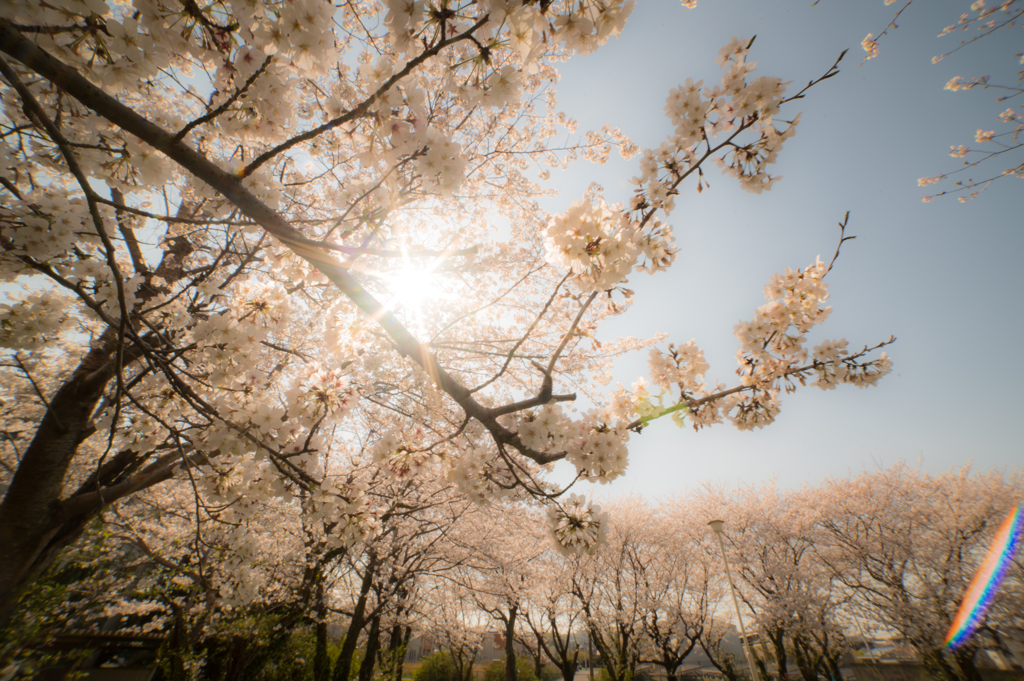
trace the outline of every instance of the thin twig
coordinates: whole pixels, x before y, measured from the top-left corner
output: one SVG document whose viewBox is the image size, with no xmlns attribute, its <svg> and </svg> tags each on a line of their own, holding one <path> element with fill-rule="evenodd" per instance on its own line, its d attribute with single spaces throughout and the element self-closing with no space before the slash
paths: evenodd
<svg viewBox="0 0 1024 681">
<path fill-rule="evenodd" d="M 62 430 L 64 430 L 63 426 L 60 422 L 58 415 L 51 407 L 49 403 L 28 369 L 23 363 L 20 358 L 20 353 L 16 352 L 14 358 L 18 366 L 28 379 L 37 395 L 57 423 L 58 427 Z"/>
</svg>

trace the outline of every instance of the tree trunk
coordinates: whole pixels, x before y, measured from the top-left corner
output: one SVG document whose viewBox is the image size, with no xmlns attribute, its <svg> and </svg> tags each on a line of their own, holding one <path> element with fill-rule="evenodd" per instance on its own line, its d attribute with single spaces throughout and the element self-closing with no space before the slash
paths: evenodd
<svg viewBox="0 0 1024 681">
<path fill-rule="evenodd" d="M 820 659 L 813 659 L 817 656 L 802 636 L 794 636 L 792 640 L 794 661 L 797 666 L 804 681 L 818 681 L 818 675 L 817 671 L 820 666 Z"/>
<path fill-rule="evenodd" d="M 517 677 L 515 647 L 514 642 L 516 617 L 518 613 L 518 604 L 514 604 L 510 608 L 508 617 L 505 622 L 505 648 L 506 660 L 505 681 L 516 681 Z"/>
<path fill-rule="evenodd" d="M 247 666 L 246 659 L 249 646 L 249 640 L 238 636 L 233 636 L 228 641 L 226 660 L 222 681 L 242 681 L 247 678 L 245 673 Z"/>
<path fill-rule="evenodd" d="M 49 401 L 49 406 L 29 446 L 26 450 L 0 506 L 0 546 L 4 546 L 4 558 L 0 563 L 0 628 L 6 625 L 24 588 L 48 563 L 47 546 L 55 536 L 61 524 L 58 519 L 60 498 L 68 470 L 79 445 L 89 434 L 88 429 L 93 412 L 114 372 L 112 358 L 118 342 L 116 330 L 108 328 L 81 361 L 69 378 Z"/>
<path fill-rule="evenodd" d="M 476 648 L 471 648 L 472 653 L 467 664 L 465 672 L 460 681 L 473 681 L 474 676 L 473 667 L 475 663 L 477 654 Z"/>
<path fill-rule="evenodd" d="M 327 612 L 322 577 L 318 573 L 317 578 L 316 607 L 316 645 L 313 669 L 313 681 L 329 681 L 330 675 L 330 661 L 328 653 L 327 629 L 326 616 Z"/>
<path fill-rule="evenodd" d="M 380 642 L 380 616 L 379 614 L 372 618 L 364 656 L 360 666 L 358 677 L 359 681 L 372 681 L 372 678 Z"/>
<path fill-rule="evenodd" d="M 372 586 L 374 573 L 376 568 L 376 558 L 371 555 L 361 584 L 359 596 L 340 652 L 335 662 L 333 681 L 348 681 L 353 657 L 357 647 L 359 635 L 365 623 L 365 614 L 368 597 Z"/>
<path fill-rule="evenodd" d="M 574 681 L 577 665 L 575 661 L 567 661 L 560 665 L 560 670 L 564 681 Z"/>
<path fill-rule="evenodd" d="M 542 671 L 544 664 L 544 648 L 542 644 L 540 633 L 534 632 L 534 636 L 536 640 L 536 647 L 527 647 L 534 662 L 534 675 L 538 680 L 541 679 Z"/>
<path fill-rule="evenodd" d="M 960 674 L 961 678 L 965 681 L 981 681 L 982 678 L 975 664 L 975 659 L 978 649 L 972 645 L 955 651 L 952 655 Z"/>
<path fill-rule="evenodd" d="M 184 658 L 188 638 L 182 612 L 178 607 L 172 605 L 173 615 L 171 631 L 160 647 L 158 654 L 158 665 L 153 677 L 154 681 L 188 681 Z"/>
<path fill-rule="evenodd" d="M 738 681 L 738 675 L 734 666 L 732 656 L 721 650 L 721 640 L 708 642 L 702 637 L 699 641 L 700 646 L 714 667 L 717 669 L 726 677 L 727 681 Z"/>
<path fill-rule="evenodd" d="M 402 640 L 403 629 L 401 619 L 405 611 L 400 601 L 396 606 L 393 614 L 394 622 L 388 634 L 388 642 L 386 648 L 379 644 L 378 662 L 381 674 L 388 679 L 395 680 L 395 669 L 403 660 L 406 648 Z M 396 681 L 401 681 L 400 675 Z"/>
<path fill-rule="evenodd" d="M 412 626 L 407 626 L 404 630 L 401 647 L 397 650 L 397 658 L 395 664 L 393 681 L 402 681 L 402 676 L 404 669 L 404 661 L 409 642 L 411 638 L 412 630 Z"/>
<path fill-rule="evenodd" d="M 768 671 L 765 661 L 758 657 L 754 656 L 754 663 L 758 673 L 763 681 L 771 681 L 771 676 Z M 787 681 L 780 672 L 778 676 L 779 681 Z M 751 681 L 757 681 L 757 679 L 751 679 Z"/>
<path fill-rule="evenodd" d="M 63 548 L 78 538 L 92 519 L 99 515 L 107 504 L 170 477 L 171 469 L 147 466 L 140 476 L 134 476 L 146 458 L 130 450 L 117 453 L 85 480 L 75 493 L 62 501 L 61 497 L 69 469 L 80 444 L 93 433 L 91 417 L 109 382 L 117 375 L 119 331 L 108 326 L 51 399 L 32 441 L 22 457 L 0 506 L 0 546 L 4 546 L 4 556 L 0 564 L 0 630 L 6 627 L 26 586 L 50 564 Z M 182 262 L 193 250 L 187 240 L 175 241 L 153 274 L 171 282 L 183 276 Z M 121 367 L 127 367 L 142 356 L 140 348 L 126 343 L 120 354 Z M 147 300 L 158 291 L 148 285 L 139 288 L 140 301 Z M 183 202 L 179 208 L 179 216 L 185 216 L 189 210 Z M 159 338 L 145 336 L 150 345 L 159 345 Z"/>
<path fill-rule="evenodd" d="M 768 633 L 768 637 L 772 644 L 776 658 L 777 668 L 777 676 L 780 681 L 788 681 L 788 676 L 787 653 L 785 645 L 785 630 L 780 627 Z M 763 663 L 759 663 L 758 665 L 761 669 L 765 679 L 770 678 Z"/>
<path fill-rule="evenodd" d="M 828 671 L 832 681 L 842 681 L 842 676 L 838 664 L 839 654 L 832 654 L 825 657 Z"/>
</svg>

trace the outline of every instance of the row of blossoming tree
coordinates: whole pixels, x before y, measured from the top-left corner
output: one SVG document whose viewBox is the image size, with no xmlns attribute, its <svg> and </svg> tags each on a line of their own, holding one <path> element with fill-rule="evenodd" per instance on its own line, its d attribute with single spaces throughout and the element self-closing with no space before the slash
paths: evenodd
<svg viewBox="0 0 1024 681">
<path fill-rule="evenodd" d="M 641 667 L 659 666 L 671 681 L 690 665 L 697 649 L 730 680 L 746 676 L 745 660 L 732 658 L 722 638 L 735 621 L 718 545 L 706 521 L 727 517 L 725 546 L 735 573 L 741 608 L 761 642 L 754 660 L 759 678 L 841 679 L 839 665 L 848 663 L 852 640 L 883 632 L 914 649 L 930 676 L 945 679 L 978 679 L 979 653 L 986 649 L 1007 660 L 1012 646 L 1024 639 L 1024 560 L 1018 555 L 976 637 L 954 652 L 943 641 L 968 585 L 998 527 L 1024 490 L 1022 473 L 973 475 L 967 469 L 933 477 L 899 464 L 891 468 L 785 493 L 772 485 L 739 489 L 709 487 L 653 505 L 632 496 L 608 505 L 612 521 L 600 549 L 590 555 L 545 551 L 536 539 L 523 545 L 522 529 L 504 533 L 514 541 L 495 542 L 491 533 L 473 549 L 478 579 L 444 577 L 464 588 L 459 602 L 477 603 L 477 610 L 497 618 L 508 639 L 510 622 L 519 614 L 519 640 L 539 664 L 546 659 L 570 679 L 586 653 L 573 644 L 587 638 L 600 656 L 604 679 L 626 681 Z M 435 628 L 450 629 L 443 620 Z"/>
<path fill-rule="evenodd" d="M 54 663 L 83 670 L 111 659 L 93 650 L 55 655 L 51 650 L 70 633 L 88 631 L 159 638 L 158 678 L 351 680 L 400 679 L 410 671 L 404 662 L 411 640 L 427 641 L 447 657 L 450 678 L 464 681 L 476 679 L 486 636 L 505 645 L 505 679 L 523 678 L 517 665 L 556 667 L 564 679 L 584 670 L 590 646 L 610 681 L 628 681 L 642 668 L 659 667 L 673 681 L 701 654 L 730 681 L 747 677 L 745 661 L 727 641 L 735 621 L 718 545 L 706 519 L 726 517 L 726 547 L 747 626 L 760 640 L 753 659 L 760 680 L 839 678 L 854 639 L 884 631 L 913 648 L 935 679 L 978 680 L 979 653 L 988 650 L 1012 660 L 1011 647 L 1024 638 L 1024 561 L 1017 557 L 977 635 L 954 653 L 942 641 L 970 579 L 1004 515 L 1024 491 L 1022 473 L 977 475 L 964 470 L 931 477 L 901 465 L 786 493 L 771 485 L 738 489 L 710 487 L 653 504 L 634 497 L 615 500 L 593 552 L 560 551 L 546 537 L 539 511 L 521 502 L 499 501 L 485 511 L 452 489 L 376 478 L 367 489 L 368 497 L 391 500 L 374 536 L 348 547 L 330 548 L 298 509 L 283 519 L 280 509 L 251 511 L 239 524 L 202 522 L 188 494 L 131 502 L 133 513 L 112 515 L 29 592 L 32 596 L 4 638 L 5 669 L 17 679 Z"/>
</svg>

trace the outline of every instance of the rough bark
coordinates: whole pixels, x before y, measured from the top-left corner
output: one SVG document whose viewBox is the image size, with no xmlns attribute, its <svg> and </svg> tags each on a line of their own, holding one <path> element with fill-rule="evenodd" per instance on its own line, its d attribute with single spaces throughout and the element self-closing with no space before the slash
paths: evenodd
<svg viewBox="0 0 1024 681">
<path fill-rule="evenodd" d="M 806 641 L 802 635 L 794 635 L 792 639 L 794 661 L 804 681 L 818 681 L 818 671 L 821 665 L 821 657 Z"/>
<path fill-rule="evenodd" d="M 776 658 L 777 670 L 778 678 L 782 680 L 788 679 L 788 663 L 787 652 L 785 644 L 785 630 L 780 627 L 767 631 L 767 636 L 772 645 L 773 652 Z M 760 671 L 765 679 L 770 678 L 766 669 Z M 763 667 L 763 663 L 758 661 L 759 669 Z"/>
</svg>

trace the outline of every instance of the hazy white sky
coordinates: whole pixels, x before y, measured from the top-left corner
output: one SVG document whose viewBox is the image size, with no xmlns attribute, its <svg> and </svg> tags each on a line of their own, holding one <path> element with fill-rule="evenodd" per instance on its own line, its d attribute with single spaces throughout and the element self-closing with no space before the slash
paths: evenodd
<svg viewBox="0 0 1024 681">
<path fill-rule="evenodd" d="M 761 75 L 779 76 L 798 87 L 823 73 L 845 47 L 850 49 L 838 76 L 816 87 L 793 111 L 804 112 L 797 135 L 784 148 L 775 171 L 784 177 L 768 195 L 747 195 L 729 178 L 710 175 L 711 189 L 699 196 L 689 184 L 671 217 L 681 254 L 670 273 L 630 278 L 638 300 L 627 314 L 603 327 L 603 338 L 669 332 L 671 341 L 697 340 L 712 367 L 708 378 L 734 382 L 736 344 L 731 327 L 763 303 L 761 289 L 773 272 L 832 257 L 838 235 L 837 220 L 851 210 L 850 231 L 854 236 L 830 276 L 833 315 L 809 340 L 844 337 L 854 346 L 873 344 L 894 333 L 894 372 L 873 389 L 802 390 L 784 399 L 777 423 L 753 434 L 724 425 L 697 433 L 660 421 L 632 440 L 628 474 L 601 492 L 639 491 L 654 497 L 707 482 L 756 482 L 776 476 L 787 487 L 906 458 L 932 473 L 971 463 L 978 469 L 1019 467 L 1024 461 L 1020 435 L 1024 363 L 1021 359 L 1024 234 L 1021 212 L 1024 182 L 1004 179 L 965 205 L 949 199 L 923 204 L 916 178 L 954 169 L 958 161 L 946 155 L 951 144 L 972 144 L 976 129 L 997 129 L 996 115 L 1007 107 L 991 91 L 949 92 L 942 87 L 952 76 L 1002 75 L 1002 82 L 1015 83 L 1022 28 L 1008 29 L 934 66 L 930 58 L 955 46 L 960 37 L 935 37 L 969 8 L 969 1 L 919 0 L 909 8 L 877 58 L 862 65 L 860 42 L 868 32 L 879 33 L 903 2 L 886 7 L 881 0 L 731 0 L 703 0 L 689 13 L 675 0 L 640 0 L 622 36 L 591 56 L 574 58 L 564 65 L 558 103 L 586 131 L 610 122 L 642 147 L 657 146 L 671 131 L 662 111 L 668 90 L 690 77 L 716 83 L 721 74 L 713 59 L 731 36 L 758 36 L 751 55 Z M 608 201 L 626 200 L 637 163 L 616 158 L 603 167 L 581 163 L 550 181 L 562 194 L 545 204 L 552 211 L 563 211 L 594 180 L 605 186 Z M 646 352 L 619 360 L 614 379 L 627 385 L 646 372 Z"/>
</svg>

